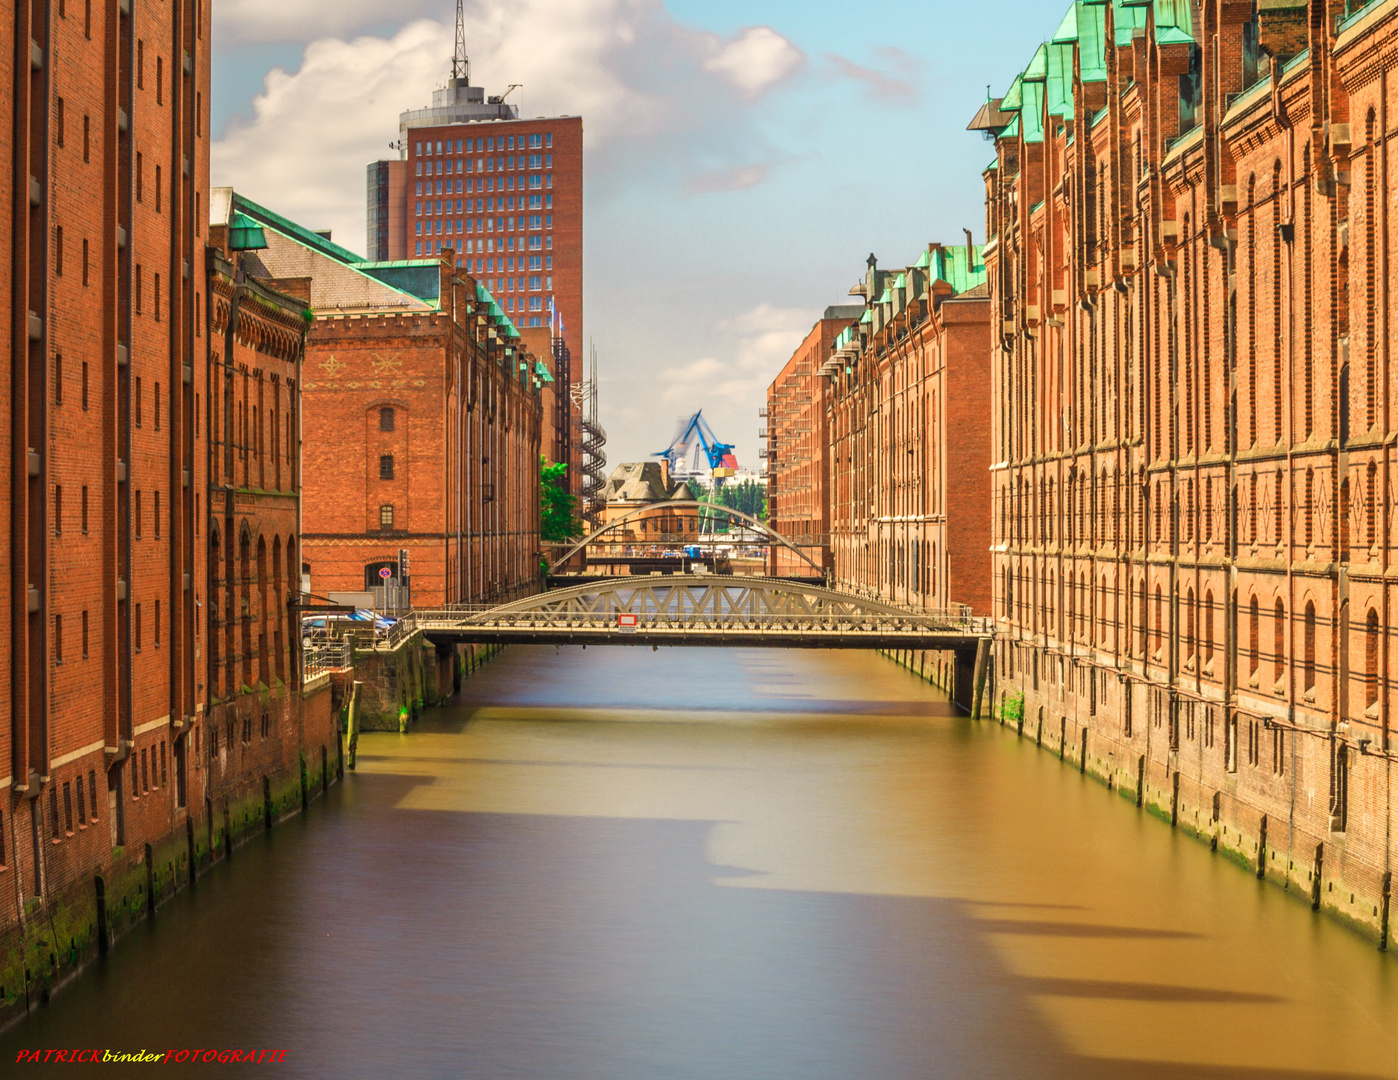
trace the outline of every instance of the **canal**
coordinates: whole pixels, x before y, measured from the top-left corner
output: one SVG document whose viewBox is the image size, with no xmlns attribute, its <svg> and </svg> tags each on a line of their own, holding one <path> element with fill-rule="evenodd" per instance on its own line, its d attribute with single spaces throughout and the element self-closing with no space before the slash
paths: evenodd
<svg viewBox="0 0 1398 1080">
<path fill-rule="evenodd" d="M 365 735 L 356 772 L 304 815 L 242 848 L 120 942 L 109 957 L 1 1037 L 8 1067 L 21 1047 L 286 1049 L 285 1062 L 256 1071 L 290 1077 L 557 1078 L 599 1080 L 830 1078 L 1186 1078 L 1398 1077 L 1398 961 L 1162 824 L 1004 727 L 962 719 L 924 683 L 879 656 L 853 652 L 513 648 L 471 679 L 453 707 L 428 713 L 412 735 Z M 241 1075 L 252 1068 L 209 1065 L 216 1075 Z"/>
</svg>

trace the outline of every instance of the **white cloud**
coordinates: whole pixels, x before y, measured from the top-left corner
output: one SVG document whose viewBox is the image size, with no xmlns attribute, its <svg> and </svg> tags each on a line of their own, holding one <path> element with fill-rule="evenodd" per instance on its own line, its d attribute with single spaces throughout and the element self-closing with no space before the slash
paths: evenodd
<svg viewBox="0 0 1398 1080">
<path fill-rule="evenodd" d="M 696 409 L 708 400 L 717 404 L 744 405 L 757 403 L 775 374 L 790 357 L 818 318 L 819 312 L 798 308 L 781 308 L 762 303 L 735 317 L 721 321 L 716 328 L 732 337 L 731 358 L 704 357 L 661 371 L 660 377 L 665 386 L 660 399 L 667 404 L 694 402 Z"/>
<path fill-rule="evenodd" d="M 723 45 L 704 65 L 707 70 L 721 74 L 745 95 L 756 96 L 794 73 L 804 63 L 804 54 L 787 39 L 766 25 L 746 29 L 731 41 Z"/>
<path fill-rule="evenodd" d="M 397 26 L 413 18 L 440 13 L 446 6 L 444 0 L 396 0 L 387 12 L 382 0 L 220 0 L 216 8 L 214 28 L 220 42 L 230 44 L 302 42 L 319 36 L 355 34 L 388 23 Z"/>
<path fill-rule="evenodd" d="M 868 96 L 875 102 L 907 106 L 915 104 L 918 98 L 918 84 L 921 74 L 921 65 L 915 56 L 897 47 L 883 46 L 874 50 L 881 67 L 871 67 L 858 64 L 839 54 L 829 53 L 826 58 L 840 76 L 863 85 Z"/>
<path fill-rule="evenodd" d="M 567 114 L 584 116 L 590 198 L 605 197 L 637 181 L 684 184 L 687 178 L 708 173 L 724 182 L 703 190 L 742 188 L 762 181 L 767 168 L 730 160 L 740 150 L 750 159 L 759 137 L 738 138 L 752 98 L 791 76 L 802 55 L 782 36 L 764 26 L 745 31 L 730 41 L 677 24 L 657 0 L 476 0 L 467 9 L 473 81 L 497 93 L 513 82 L 523 84 L 510 100 L 522 103 L 521 115 Z M 363 247 L 366 164 L 391 154 L 388 144 L 398 136 L 398 112 L 430 103 L 431 90 L 445 82 L 453 44 L 453 26 L 420 18 L 386 36 L 322 37 L 306 46 L 297 71 L 273 70 L 252 104 L 250 118 L 234 118 L 213 148 L 214 183 L 235 185 L 244 194 L 312 227 L 330 227 L 345 246 Z M 337 16 L 335 5 L 314 0 L 279 18 L 286 34 L 310 24 L 320 31 L 364 23 L 371 5 L 355 2 Z M 255 15 L 274 8 L 269 0 L 231 0 L 232 34 L 244 33 Z M 420 0 L 407 0 L 393 9 L 397 16 L 430 6 Z"/>
<path fill-rule="evenodd" d="M 769 163 L 760 163 L 749 166 L 740 166 L 701 174 L 691 179 L 686 186 L 691 193 L 702 194 L 742 190 L 758 185 L 766 179 L 770 168 Z"/>
</svg>

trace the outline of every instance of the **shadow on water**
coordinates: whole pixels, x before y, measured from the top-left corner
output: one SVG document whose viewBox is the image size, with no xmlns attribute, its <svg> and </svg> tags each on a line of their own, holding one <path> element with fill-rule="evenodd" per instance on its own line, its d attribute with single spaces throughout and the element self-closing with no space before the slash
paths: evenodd
<svg viewBox="0 0 1398 1080">
<path fill-rule="evenodd" d="M 1023 1077 L 1050 1080 L 1360 1080 L 1368 1075 L 1142 1061 L 1081 1055 L 1038 1003 L 1284 1009 L 1287 996 L 1206 986 L 1158 985 L 1140 976 L 1085 978 L 1012 971 L 997 940 L 1129 948 L 1203 940 L 1203 931 L 1136 924 L 1131 910 L 1091 909 L 1099 917 L 1065 923 L 1090 909 L 1070 894 L 1018 902 L 761 887 L 761 873 L 714 857 L 715 821 L 423 809 L 413 801 L 454 769 L 537 767 L 540 756 L 462 744 L 478 729 L 472 713 L 494 701 L 600 709 L 637 706 L 655 692 L 655 672 L 642 672 L 628 691 L 593 694 L 593 682 L 567 690 L 547 656 L 538 656 L 532 683 L 520 663 L 487 670 L 458 708 L 430 716 L 414 736 L 365 738 L 360 772 L 297 820 L 244 848 L 121 942 L 108 959 L 0 1040 L 10 1062 L 20 1047 L 287 1048 L 279 1076 L 609 1080 L 812 1080 Z M 569 762 L 569 768 L 641 770 L 656 766 L 598 752 Z M 702 761 L 666 761 L 663 775 L 688 770 L 699 784 L 734 766 Z M 722 688 L 723 708 L 754 709 L 753 699 Z M 540 728 L 501 724 L 499 738 L 516 741 Z M 774 690 L 760 706 L 788 712 L 792 702 Z M 864 704 L 908 716 L 901 701 L 870 700 Z M 230 1076 L 255 1070 L 227 1065 L 203 1067 Z M 40 1066 L 16 1075 L 68 1074 Z M 847 698 L 828 711 L 851 716 Z M 756 886 L 720 885 L 718 876 Z"/>
</svg>

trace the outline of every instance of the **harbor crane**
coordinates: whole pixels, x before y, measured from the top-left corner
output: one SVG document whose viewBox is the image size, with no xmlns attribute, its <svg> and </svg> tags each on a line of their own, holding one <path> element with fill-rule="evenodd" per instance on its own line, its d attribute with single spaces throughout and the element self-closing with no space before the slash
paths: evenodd
<svg viewBox="0 0 1398 1080">
<path fill-rule="evenodd" d="M 670 474 L 674 479 L 683 480 L 702 473 L 706 467 L 712 476 L 716 486 L 724 479 L 735 475 L 738 468 L 733 445 L 719 441 L 700 410 L 678 424 L 675 436 L 667 448 L 653 455 L 667 460 Z"/>
</svg>

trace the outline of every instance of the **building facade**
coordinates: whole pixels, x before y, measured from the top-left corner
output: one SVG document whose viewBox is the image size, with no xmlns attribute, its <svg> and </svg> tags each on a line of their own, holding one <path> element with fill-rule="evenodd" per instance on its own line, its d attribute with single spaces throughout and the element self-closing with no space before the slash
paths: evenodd
<svg viewBox="0 0 1398 1080">
<path fill-rule="evenodd" d="M 209 233 L 209 4 L 180 0 L 167 4 L 10 4 L 0 25 L 1 127 L 0 269 L 6 300 L 0 312 L 10 351 L 0 395 L 0 478 L 7 495 L 0 503 L 0 606 L 0 944 L 0 1016 L 25 995 L 45 992 L 99 947 L 97 926 L 117 934 L 145 900 L 165 895 L 212 855 L 215 817 L 228 842 L 243 824 L 247 792 L 282 794 L 310 741 L 323 746 L 332 733 L 328 699 L 303 700 L 282 603 L 292 598 L 287 590 L 261 604 L 272 571 L 250 562 L 235 567 L 238 588 L 259 601 L 238 613 L 239 661 L 281 640 L 282 686 L 272 687 L 280 722 L 275 752 L 236 753 L 212 776 L 205 735 L 225 693 L 215 681 L 212 610 L 230 618 L 210 583 L 233 581 L 211 566 L 211 540 L 226 527 L 218 498 L 232 489 L 236 523 L 276 533 L 293 560 L 300 545 L 295 516 L 272 502 L 292 500 L 299 439 L 288 442 L 282 462 L 292 471 L 247 505 L 248 485 L 212 468 L 214 397 L 228 367 L 210 354 L 232 295 L 259 296 L 241 320 L 235 363 L 271 376 L 284 388 L 277 408 L 258 396 L 241 398 L 239 449 L 261 455 L 266 422 L 279 432 L 278 409 L 294 414 L 303 329 L 285 315 L 288 298 L 236 278 L 237 270 Z M 102 888 L 111 899 L 104 925 L 95 907 Z M 236 691 L 254 697 L 258 679 Z"/>
<path fill-rule="evenodd" d="M 381 261 L 436 257 L 451 249 L 457 264 L 488 288 L 510 320 L 520 329 L 550 327 L 573 357 L 579 357 L 583 334 L 583 122 L 578 116 L 520 118 L 518 107 L 490 98 L 465 77 L 453 77 L 426 108 L 406 111 L 400 116 L 400 158 L 368 165 L 367 213 L 370 258 Z"/>
<path fill-rule="evenodd" d="M 768 388 L 763 427 L 759 433 L 766 443 L 762 450 L 767 493 L 768 526 L 799 548 L 820 568 L 834 569 L 830 546 L 829 487 L 830 456 L 828 452 L 827 414 L 823 398 L 824 384 L 818 372 L 827 359 L 836 336 L 863 315 L 864 307 L 848 306 L 827 308 Z M 790 550 L 773 545 L 769 559 L 769 572 L 775 575 L 810 575 L 814 569 Z"/>
<path fill-rule="evenodd" d="M 1351 921 L 1386 934 L 1394 846 L 1390 720 L 1393 393 L 1389 307 L 1389 59 L 1398 33 L 1398 3 L 1380 1 L 1339 15 L 1321 3 L 1139 5 L 1077 3 L 1001 99 L 987 104 L 973 124 L 993 136 L 997 156 L 985 173 L 993 327 L 995 613 L 1000 621 L 998 707 L 1040 738 L 1183 825 Z"/>
<path fill-rule="evenodd" d="M 984 420 L 989 401 L 989 304 L 980 249 L 972 245 L 949 248 L 933 244 L 912 267 L 885 272 L 870 255 L 863 283 L 857 287 L 868 303 L 858 322 L 845 327 L 835 338 L 820 367 L 827 430 L 830 532 L 836 587 L 909 607 L 990 613 L 989 492 L 984 479 L 990 463 L 990 438 Z"/>
<path fill-rule="evenodd" d="M 456 268 L 449 248 L 444 256 L 386 263 L 367 261 L 234 192 L 218 188 L 214 206 L 226 221 L 239 214 L 259 224 L 267 246 L 245 256 L 257 274 L 282 288 L 303 290 L 310 313 L 304 393 L 305 468 L 302 553 L 312 594 L 369 593 L 376 608 L 392 611 L 470 601 L 502 600 L 531 592 L 539 586 L 539 458 L 553 418 L 545 415 L 543 387 L 552 383 L 551 356 L 531 354 L 519 331 L 472 275 Z"/>
</svg>

